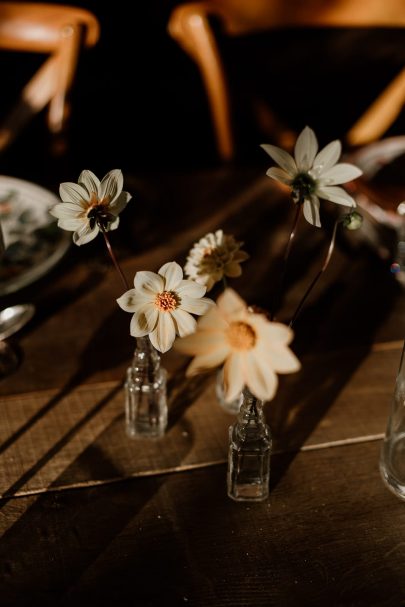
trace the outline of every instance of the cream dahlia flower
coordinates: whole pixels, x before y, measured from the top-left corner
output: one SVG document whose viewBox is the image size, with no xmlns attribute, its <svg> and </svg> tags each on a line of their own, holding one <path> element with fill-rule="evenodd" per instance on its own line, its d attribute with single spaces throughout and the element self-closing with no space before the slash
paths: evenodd
<svg viewBox="0 0 405 607">
<path fill-rule="evenodd" d="M 228 403 L 235 399 L 246 385 L 255 397 L 265 401 L 271 400 L 276 393 L 278 382 L 276 373 L 291 373 L 300 369 L 300 363 L 288 346 L 293 338 L 293 332 L 285 325 L 267 320 L 264 314 L 252 312 L 234 290 L 227 288 L 218 298 L 216 308 L 212 308 L 198 321 L 196 332 L 175 342 L 175 349 L 181 352 L 195 357 L 185 373 L 189 376 L 223 365 L 225 399 Z"/>
<path fill-rule="evenodd" d="M 74 243 L 79 246 L 89 242 L 95 238 L 101 229 L 107 231 L 117 229 L 119 222 L 119 214 L 125 207 L 131 198 L 129 193 L 123 191 L 123 176 L 121 170 L 115 169 L 105 175 L 101 182 L 90 170 L 83 170 L 79 177 L 78 183 L 67 182 L 60 184 L 60 196 L 63 202 L 55 205 L 49 212 L 58 219 L 58 226 L 66 230 L 74 232 L 73 237 Z"/>
<path fill-rule="evenodd" d="M 157 273 L 146 271 L 137 272 L 134 279 L 134 289 L 130 289 L 117 300 L 120 307 L 125 311 L 133 313 L 130 328 L 130 334 L 135 337 L 142 337 L 148 335 L 153 346 L 158 350 L 163 353 L 170 349 L 174 341 L 176 334 L 182 337 L 194 331 L 197 323 L 191 314 L 202 315 L 215 303 L 210 299 L 203 297 L 206 291 L 205 287 L 191 280 L 184 280 L 182 268 L 175 262 L 169 262 L 162 266 Z"/>
<path fill-rule="evenodd" d="M 196 243 L 193 246 L 188 256 L 184 270 L 188 277 L 207 287 L 207 291 L 211 290 L 214 284 L 226 277 L 236 277 L 240 276 L 242 272 L 240 263 L 248 259 L 249 255 L 245 252 L 240 250 L 244 243 L 236 241 L 232 235 L 225 235 L 222 230 L 218 230 L 214 233 L 208 233 Z"/>
<path fill-rule="evenodd" d="M 316 136 L 313 130 L 306 126 L 298 137 L 295 145 L 294 158 L 287 152 L 276 146 L 265 144 L 261 146 L 281 168 L 273 167 L 268 170 L 266 175 L 291 187 L 294 201 L 303 203 L 304 218 L 311 224 L 321 228 L 319 209 L 320 205 L 320 198 L 345 206 L 352 207 L 356 206 L 355 200 L 342 188 L 337 186 L 361 176 L 362 171 L 354 165 L 347 163 L 336 164 L 341 154 L 341 144 L 339 140 L 332 141 L 318 153 L 318 144 Z"/>
</svg>

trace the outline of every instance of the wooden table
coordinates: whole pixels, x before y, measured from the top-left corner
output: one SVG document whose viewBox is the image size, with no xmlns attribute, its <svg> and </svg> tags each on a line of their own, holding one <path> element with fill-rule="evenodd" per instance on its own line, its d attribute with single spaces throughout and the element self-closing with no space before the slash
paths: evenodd
<svg viewBox="0 0 405 607">
<path fill-rule="evenodd" d="M 2 496 L 0 504 L 1 605 L 90 605 L 276 607 L 295 605 L 399 606 L 405 604 L 405 505 L 386 489 L 379 475 L 378 460 L 405 332 L 404 296 L 385 263 L 370 248 L 360 235 L 340 237 L 331 264 L 297 322 L 293 347 L 303 364 L 301 373 L 282 378 L 276 398 L 266 409 L 275 440 L 269 501 L 257 504 L 235 503 L 226 496 L 226 428 L 234 419 L 220 410 L 213 396 L 213 377 L 207 377 L 183 390 L 185 359 L 172 353 L 163 359 L 172 377 L 168 437 L 143 449 L 124 435 L 121 404 L 123 378 L 135 344 L 129 334 L 129 318 L 114 302 L 123 290 L 100 241 L 72 250 L 48 276 L 1 302 L 31 300 L 37 304 L 37 316 L 12 342 L 21 352 L 22 362 L 16 373 L 0 382 Z M 126 186 L 135 196 L 112 240 L 128 278 L 141 269 L 157 270 L 162 263 L 175 259 L 183 264 L 190 245 L 207 232 L 222 227 L 244 241 L 251 258 L 245 265 L 243 276 L 231 283 L 247 301 L 264 306 L 269 304 L 291 220 L 291 205 L 258 170 L 224 169 L 191 175 L 126 176 Z M 277 318 L 288 321 L 304 289 L 319 267 L 328 244 L 324 232 L 301 223 L 290 264 L 284 299 Z M 325 231 L 331 228 L 331 214 L 325 214 Z"/>
</svg>

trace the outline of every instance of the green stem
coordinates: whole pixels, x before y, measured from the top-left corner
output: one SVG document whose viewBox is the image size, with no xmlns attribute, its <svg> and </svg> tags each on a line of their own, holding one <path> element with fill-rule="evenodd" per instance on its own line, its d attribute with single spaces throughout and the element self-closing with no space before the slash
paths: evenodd
<svg viewBox="0 0 405 607">
<path fill-rule="evenodd" d="M 338 224 L 340 220 L 338 218 L 335 222 L 329 247 L 322 267 L 317 274 L 309 286 L 299 304 L 289 324 L 291 328 L 299 316 L 305 302 L 312 290 L 315 286 L 321 276 L 328 266 L 333 253 L 335 244 L 337 229 Z"/>
<path fill-rule="evenodd" d="M 270 318 L 273 321 L 275 317 L 275 312 L 278 306 L 283 288 L 284 284 L 287 266 L 288 261 L 292 245 L 296 234 L 296 230 L 301 213 L 302 208 L 303 200 L 301 200 L 297 203 L 297 207 L 292 227 L 286 247 L 284 254 L 283 260 L 283 264 L 280 278 L 278 288 L 276 294 L 274 298 L 272 310 Z"/>
<path fill-rule="evenodd" d="M 108 237 L 107 232 L 103 226 L 99 224 L 101 230 L 107 247 L 108 252 L 115 267 L 121 279 L 126 290 L 129 290 L 129 286 L 127 281 L 117 260 L 115 255 Z"/>
</svg>

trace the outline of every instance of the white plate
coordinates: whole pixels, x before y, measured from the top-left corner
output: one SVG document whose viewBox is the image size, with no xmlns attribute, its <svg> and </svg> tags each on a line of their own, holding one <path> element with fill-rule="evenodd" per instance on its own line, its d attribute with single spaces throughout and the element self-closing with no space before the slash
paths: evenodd
<svg viewBox="0 0 405 607">
<path fill-rule="evenodd" d="M 0 262 L 0 295 L 12 293 L 30 284 L 45 274 L 58 263 L 69 247 L 71 242 L 71 234 L 57 227 L 56 220 L 49 214 L 49 209 L 61 200 L 55 194 L 42 187 L 31 182 L 12 177 L 0 175 L 0 219 L 2 227 L 5 246 L 5 252 Z"/>
</svg>

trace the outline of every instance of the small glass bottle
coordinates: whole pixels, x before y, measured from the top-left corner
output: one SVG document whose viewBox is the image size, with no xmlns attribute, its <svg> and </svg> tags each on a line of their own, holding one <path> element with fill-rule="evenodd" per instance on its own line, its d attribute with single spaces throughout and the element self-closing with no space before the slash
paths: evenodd
<svg viewBox="0 0 405 607">
<path fill-rule="evenodd" d="M 381 451 L 380 462 L 380 469 L 382 477 L 389 489 L 400 498 L 405 500 L 405 354 L 405 343 L 404 341 L 391 407 L 391 411 L 388 420 L 386 432 Z"/>
<path fill-rule="evenodd" d="M 228 496 L 237 501 L 263 501 L 269 496 L 270 461 L 272 444 L 270 429 L 265 422 L 263 410 L 263 402 L 252 395 L 247 387 L 243 391 L 243 399 L 237 421 L 229 428 L 228 473 L 227 480 Z"/>
<path fill-rule="evenodd" d="M 165 432 L 167 424 L 167 400 L 166 385 L 167 375 L 165 370 L 161 367 L 159 354 L 150 341 L 148 337 L 137 338 L 137 343 L 132 364 L 127 370 L 127 379 L 125 385 L 125 394 L 126 432 L 130 438 L 156 438 L 162 436 Z"/>
</svg>

